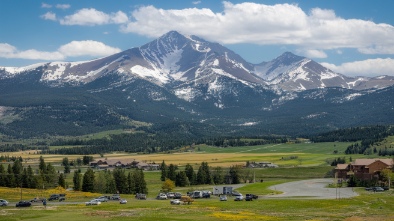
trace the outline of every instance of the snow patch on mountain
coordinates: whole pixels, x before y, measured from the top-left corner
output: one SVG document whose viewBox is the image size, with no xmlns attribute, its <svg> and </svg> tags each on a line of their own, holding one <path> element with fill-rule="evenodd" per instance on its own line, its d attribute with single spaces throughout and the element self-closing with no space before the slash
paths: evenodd
<svg viewBox="0 0 394 221">
<path fill-rule="evenodd" d="M 183 50 L 181 49 L 177 49 L 173 51 L 167 54 L 167 55 L 163 57 L 163 63 L 160 67 L 164 72 L 168 74 L 175 73 L 178 71 L 180 66 L 177 63 L 182 57 Z"/>
<path fill-rule="evenodd" d="M 33 70 L 37 68 L 46 64 L 47 63 L 38 63 L 36 64 L 35 64 L 23 67 L 0 67 L 0 70 L 3 69 L 10 74 L 14 74 L 12 75 L 18 74 L 22 72 Z"/>
<path fill-rule="evenodd" d="M 135 74 L 144 79 L 144 78 L 153 79 L 157 80 L 159 83 L 168 83 L 170 79 L 165 75 L 161 73 L 158 69 L 151 69 L 138 65 L 136 65 L 130 68 L 131 72 Z"/>
</svg>

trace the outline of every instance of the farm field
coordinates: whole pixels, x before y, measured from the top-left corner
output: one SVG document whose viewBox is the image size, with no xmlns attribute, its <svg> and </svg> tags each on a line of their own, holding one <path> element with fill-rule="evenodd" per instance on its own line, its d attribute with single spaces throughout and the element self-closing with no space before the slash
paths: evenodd
<svg viewBox="0 0 394 221">
<path fill-rule="evenodd" d="M 164 160 L 168 164 L 177 164 L 180 170 L 188 163 L 192 164 L 196 170 L 203 160 L 213 167 L 220 166 L 224 168 L 234 165 L 245 165 L 246 161 L 267 162 L 277 164 L 280 168 L 257 168 L 252 170 L 257 182 L 241 184 L 237 190 L 243 194 L 250 193 L 259 195 L 259 199 L 249 202 L 235 202 L 231 196 L 227 202 L 220 202 L 218 196 L 213 196 L 209 199 L 198 199 L 190 205 L 170 205 L 169 200 L 158 200 L 154 199 L 161 187 L 160 171 L 148 171 L 144 173 L 149 192 L 147 200 L 136 200 L 133 195 L 121 195 L 128 200 L 128 204 L 120 205 L 116 200 L 96 206 L 85 206 L 84 202 L 103 194 L 68 191 L 61 189 L 35 190 L 15 188 L 0 188 L 0 198 L 9 200 L 13 204 L 20 200 L 21 194 L 24 201 L 37 197 L 47 197 L 51 194 L 58 193 L 67 193 L 67 200 L 63 203 L 49 203 L 46 208 L 38 203 L 29 208 L 16 208 L 12 206 L 0 207 L 0 220 L 8 221 L 29 220 L 36 221 L 71 220 L 75 221 L 102 220 L 273 220 L 277 221 L 296 220 L 340 220 L 351 221 L 394 220 L 394 190 L 378 193 L 367 192 L 362 188 L 355 188 L 354 191 L 358 192 L 359 196 L 346 199 L 304 199 L 300 198 L 272 199 L 267 196 L 281 193 L 270 188 L 271 186 L 292 181 L 326 177 L 333 167 L 329 165 L 330 160 L 340 157 L 345 157 L 346 161 L 359 158 L 378 158 L 378 156 L 352 155 L 345 155 L 344 151 L 350 143 L 336 143 L 327 143 L 276 144 L 246 147 L 239 147 L 219 148 L 202 145 L 194 148 L 195 152 L 182 152 L 159 154 L 134 154 L 120 153 L 104 154 L 104 156 L 94 155 L 94 159 L 102 157 L 109 159 L 135 159 L 139 161 L 160 163 Z M 25 160 L 24 165 L 37 165 L 40 155 L 27 151 L 14 153 L 4 153 L 10 156 L 22 156 Z M 45 161 L 53 163 L 58 170 L 62 170 L 60 163 L 63 158 L 67 157 L 72 160 L 83 156 L 43 155 Z M 212 190 L 213 185 L 203 185 L 177 188 L 173 191 L 185 193 L 194 190 Z M 72 183 L 72 174 L 67 177 L 67 183 Z"/>
</svg>

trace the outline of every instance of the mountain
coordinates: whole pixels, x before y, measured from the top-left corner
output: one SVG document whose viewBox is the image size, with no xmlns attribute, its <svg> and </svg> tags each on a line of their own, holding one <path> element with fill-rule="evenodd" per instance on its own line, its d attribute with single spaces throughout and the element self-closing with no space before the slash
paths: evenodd
<svg viewBox="0 0 394 221">
<path fill-rule="evenodd" d="M 391 99 L 393 92 L 394 78 L 389 76 L 370 78 L 363 77 L 353 78 L 331 71 L 310 59 L 287 52 L 271 61 L 258 64 L 251 64 L 232 51 L 219 44 L 206 41 L 196 36 L 188 36 L 172 31 L 140 47 L 131 49 L 106 57 L 90 61 L 72 62 L 57 62 L 43 63 L 20 68 L 10 67 L 0 68 L 0 132 L 14 137 L 25 137 L 49 135 L 77 135 L 112 129 L 136 127 L 149 131 L 149 125 L 162 125 L 167 131 L 171 124 L 190 134 L 211 135 L 252 135 L 264 133 L 291 134 L 313 133 L 342 127 L 369 124 L 393 124 L 393 105 Z"/>
</svg>

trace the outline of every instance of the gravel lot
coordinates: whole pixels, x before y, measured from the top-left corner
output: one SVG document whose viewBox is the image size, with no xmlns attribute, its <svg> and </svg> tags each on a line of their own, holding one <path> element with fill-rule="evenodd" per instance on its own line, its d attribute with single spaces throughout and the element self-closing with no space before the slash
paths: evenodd
<svg viewBox="0 0 394 221">
<path fill-rule="evenodd" d="M 286 183 L 281 184 L 270 187 L 270 189 L 280 191 L 284 194 L 270 195 L 263 198 L 300 198 L 321 199 L 332 199 L 349 198 L 354 197 L 358 195 L 353 189 L 349 187 L 339 188 L 327 188 L 328 184 L 335 182 L 333 179 L 313 179 L 309 180 L 305 180 Z"/>
</svg>

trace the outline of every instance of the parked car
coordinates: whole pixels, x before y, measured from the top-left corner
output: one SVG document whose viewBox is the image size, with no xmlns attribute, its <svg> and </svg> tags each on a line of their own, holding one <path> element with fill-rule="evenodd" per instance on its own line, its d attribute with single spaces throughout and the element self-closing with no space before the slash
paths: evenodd
<svg viewBox="0 0 394 221">
<path fill-rule="evenodd" d="M 202 198 L 210 198 L 210 193 L 207 191 L 203 191 L 202 194 Z"/>
<path fill-rule="evenodd" d="M 180 192 L 176 192 L 175 194 L 174 192 L 174 199 L 181 199 L 182 195 Z"/>
<path fill-rule="evenodd" d="M 59 200 L 60 196 L 59 194 L 54 194 L 50 195 L 50 197 L 48 199 L 48 201 L 57 200 Z"/>
<path fill-rule="evenodd" d="M 375 192 L 382 192 L 385 190 L 381 187 L 374 187 L 371 189 Z"/>
<path fill-rule="evenodd" d="M 220 197 L 220 201 L 227 201 L 227 196 L 225 195 L 221 195 Z"/>
<path fill-rule="evenodd" d="M 166 194 L 162 193 L 158 193 L 160 194 L 155 198 L 161 200 L 166 200 L 168 198 Z"/>
<path fill-rule="evenodd" d="M 100 205 L 101 203 L 99 200 L 95 199 L 92 200 L 88 202 L 85 202 L 86 207 L 87 206 L 92 205 Z"/>
<path fill-rule="evenodd" d="M 175 205 L 180 205 L 181 201 L 178 199 L 172 199 L 170 202 L 170 204 Z"/>
<path fill-rule="evenodd" d="M 31 202 L 27 201 L 18 201 L 20 202 L 16 203 L 16 207 L 30 207 L 31 206 Z"/>
<path fill-rule="evenodd" d="M 242 196 L 242 194 L 236 191 L 233 191 L 232 194 L 232 196 Z"/>
<path fill-rule="evenodd" d="M 107 202 L 108 200 L 106 196 L 101 196 L 95 199 L 99 200 L 97 201 L 103 202 Z"/>
<path fill-rule="evenodd" d="M 0 199 L 0 206 L 8 206 L 8 201 L 3 199 Z"/>
<path fill-rule="evenodd" d="M 111 200 L 120 200 L 121 198 L 119 194 L 114 194 L 111 196 Z"/>
<path fill-rule="evenodd" d="M 126 204 L 127 202 L 127 200 L 125 199 L 121 199 L 120 202 L 120 204 Z"/>
<path fill-rule="evenodd" d="M 167 195 L 167 198 L 174 198 L 175 196 L 174 192 L 169 192 L 165 195 Z"/>
<path fill-rule="evenodd" d="M 235 201 L 243 201 L 244 198 L 243 195 L 238 195 L 240 196 L 236 196 L 234 200 Z"/>
<path fill-rule="evenodd" d="M 258 196 L 253 194 L 246 194 L 245 199 L 247 201 L 252 201 L 254 199 L 258 199 Z"/>
<path fill-rule="evenodd" d="M 33 198 L 33 199 L 29 201 L 33 203 L 38 202 L 42 202 L 46 200 L 45 198 Z"/>
<path fill-rule="evenodd" d="M 136 199 L 145 200 L 147 199 L 146 194 L 138 193 L 137 193 L 135 197 Z"/>
</svg>

